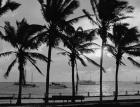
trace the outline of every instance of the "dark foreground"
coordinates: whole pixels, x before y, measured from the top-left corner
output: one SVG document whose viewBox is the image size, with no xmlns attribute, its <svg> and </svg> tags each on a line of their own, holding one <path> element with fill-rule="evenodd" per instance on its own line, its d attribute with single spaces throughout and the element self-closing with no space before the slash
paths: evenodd
<svg viewBox="0 0 140 107">
<path fill-rule="evenodd" d="M 111 101 L 103 101 L 103 102 L 101 105 L 97 100 L 96 102 L 94 101 L 83 102 L 69 103 L 71 102 L 67 103 L 50 103 L 46 105 L 47 104 L 39 103 L 28 103 L 19 105 L 13 104 L 0 104 L 0 107 L 140 107 L 140 100 L 138 99 L 136 100 L 124 100 L 118 101 L 117 105 L 115 102 Z"/>
</svg>

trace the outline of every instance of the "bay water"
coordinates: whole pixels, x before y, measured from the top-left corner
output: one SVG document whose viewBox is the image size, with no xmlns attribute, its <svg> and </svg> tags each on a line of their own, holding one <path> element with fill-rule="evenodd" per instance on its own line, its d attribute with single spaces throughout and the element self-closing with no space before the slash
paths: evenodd
<svg viewBox="0 0 140 107">
<path fill-rule="evenodd" d="M 36 87 L 23 87 L 22 94 L 25 96 L 31 95 L 33 97 L 43 97 L 45 93 L 45 87 L 46 87 L 45 83 L 41 82 L 36 82 Z M 0 82 L 0 96 L 4 96 L 15 95 L 18 93 L 18 85 L 14 85 L 14 83 L 10 82 Z M 139 89 L 140 91 L 140 84 L 136 84 L 133 82 L 119 82 L 119 94 L 126 94 L 126 90 L 128 94 L 134 94 L 138 92 Z M 79 85 L 78 88 L 78 94 L 81 95 L 85 95 L 85 96 L 89 94 L 93 96 L 98 96 L 99 94 L 99 82 L 95 82 L 98 84 L 94 85 Z M 63 84 L 67 86 L 67 88 L 50 88 L 49 92 L 50 94 L 50 96 L 55 95 L 71 95 L 72 91 L 72 89 L 71 82 L 62 82 L 59 84 Z M 112 95 L 114 90 L 115 90 L 115 86 L 114 83 L 116 82 L 110 81 L 105 81 L 107 82 L 103 82 L 103 94 L 106 95 Z"/>
</svg>

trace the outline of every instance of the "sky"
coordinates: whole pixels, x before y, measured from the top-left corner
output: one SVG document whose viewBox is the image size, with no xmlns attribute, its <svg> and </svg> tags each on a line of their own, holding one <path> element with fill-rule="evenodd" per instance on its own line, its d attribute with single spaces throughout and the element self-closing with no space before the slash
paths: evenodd
<svg viewBox="0 0 140 107">
<path fill-rule="evenodd" d="M 37 0 L 13 0 L 15 1 L 21 4 L 22 4 L 17 10 L 13 12 L 9 12 L 5 15 L 3 15 L 0 19 L 0 25 L 3 26 L 5 21 L 10 21 L 14 26 L 16 21 L 17 20 L 21 21 L 25 17 L 29 23 L 32 24 L 39 24 L 44 25 L 45 23 L 40 10 L 40 6 Z M 50 81 L 60 81 L 58 82 L 67 81 L 71 81 L 71 68 L 68 64 L 68 58 L 64 56 L 58 55 L 56 54 L 60 51 L 53 49 L 52 54 L 53 52 L 52 59 L 53 61 L 51 66 Z M 119 80 L 122 81 L 135 81 L 137 75 L 139 81 L 140 79 L 140 68 L 135 67 L 129 62 L 128 62 L 126 58 L 125 62 L 127 66 L 120 66 L 119 73 Z M 3 82 L 13 82 L 18 81 L 18 72 L 17 65 L 13 68 L 8 78 L 6 80 L 3 76 L 6 71 L 8 66 L 10 63 L 14 58 L 14 56 L 11 56 L 7 57 L 1 57 L 0 60 L 0 81 Z M 79 62 L 78 64 L 79 76 L 81 80 L 87 80 L 91 78 L 95 81 L 99 81 L 99 68 L 95 67 L 95 66 L 88 63 L 88 67 L 83 67 Z M 112 58 L 108 52 L 105 52 L 103 65 L 107 72 L 103 74 L 103 80 L 106 81 L 114 81 L 115 71 L 115 59 Z M 33 72 L 33 81 L 36 82 L 45 82 L 46 69 L 47 65 L 47 64 L 40 62 L 39 61 L 38 65 L 44 74 L 44 76 L 40 75 L 30 63 L 28 63 L 26 67 L 27 71 L 27 81 L 31 81 L 31 75 Z M 135 12 L 131 15 L 135 16 L 132 18 L 127 20 L 127 22 L 129 22 L 131 26 L 137 26 L 139 30 L 140 28 L 140 0 L 128 0 L 131 5 L 135 7 Z M 79 0 L 80 2 L 80 6 L 76 11 L 75 9 L 74 14 L 69 17 L 69 19 L 82 15 L 83 15 L 82 10 L 82 9 L 86 9 L 90 12 L 93 12 L 92 11 L 89 0 Z M 73 26 L 76 28 L 80 26 L 81 26 L 85 29 L 89 29 L 93 27 L 87 19 L 83 19 Z M 9 43 L 3 42 L 5 41 L 0 40 L 0 53 L 5 52 L 10 50 L 14 50 Z M 88 56 L 93 59 L 99 63 L 100 59 L 100 50 L 96 50 L 95 54 L 89 54 Z M 45 45 L 43 45 L 39 48 L 39 52 L 47 56 L 47 49 Z M 136 60 L 140 62 L 140 58 L 135 58 Z M 95 41 L 100 43 L 100 40 Z"/>
</svg>

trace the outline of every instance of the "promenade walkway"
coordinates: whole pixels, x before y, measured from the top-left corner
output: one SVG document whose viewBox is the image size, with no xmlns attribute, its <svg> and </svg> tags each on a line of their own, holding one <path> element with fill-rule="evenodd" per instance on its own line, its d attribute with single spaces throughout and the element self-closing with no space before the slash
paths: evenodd
<svg viewBox="0 0 140 107">
<path fill-rule="evenodd" d="M 118 96 L 118 100 L 123 101 L 128 100 L 133 101 L 131 100 L 140 101 L 140 95 L 120 95 L 122 96 Z M 29 99 L 22 99 L 22 103 L 44 103 L 44 102 L 43 98 L 33 98 Z M 88 96 L 90 97 L 85 97 L 85 99 L 81 102 L 90 102 L 97 103 L 99 100 L 99 96 Z M 111 96 L 104 96 L 103 99 L 105 101 L 113 101 L 113 98 L 115 97 Z M 11 102 L 9 101 L 2 100 L 1 99 L 0 104 L 9 103 Z M 13 105 L 14 104 L 16 103 L 16 99 L 14 99 L 11 101 Z M 55 101 L 55 103 L 63 103 L 63 101 Z M 50 101 L 50 103 L 54 103 L 54 101 Z M 79 102 L 81 101 L 76 101 Z"/>
<path fill-rule="evenodd" d="M 99 97 L 86 97 L 84 101 L 82 102 L 71 103 L 70 101 L 69 103 L 63 102 L 65 103 L 59 102 L 50 102 L 50 105 L 44 105 L 44 103 L 42 99 L 22 99 L 22 101 L 23 105 L 21 106 L 19 106 L 15 105 L 16 101 L 17 100 L 13 100 L 12 103 L 13 104 L 5 104 L 7 103 L 3 104 L 1 102 L 0 107 L 12 107 L 10 106 L 15 107 L 88 107 L 86 106 L 91 107 L 89 106 L 93 107 L 94 104 L 94 107 L 98 107 L 99 105 Z M 127 96 L 120 96 L 118 97 L 119 101 L 119 106 L 117 105 L 117 107 L 119 107 L 120 105 L 123 106 L 127 107 L 128 106 L 130 107 L 130 105 L 133 105 L 132 107 L 136 107 L 135 106 L 133 106 L 137 104 L 140 105 L 140 95 L 131 95 Z M 113 100 L 113 96 L 105 96 L 107 97 L 103 97 L 103 101 L 104 99 L 103 103 L 105 106 L 106 107 L 106 104 L 108 106 L 107 107 L 111 107 L 113 106 L 109 106 L 108 105 L 113 104 L 114 104 Z M 116 105 L 112 105 L 115 106 L 116 106 Z"/>
</svg>

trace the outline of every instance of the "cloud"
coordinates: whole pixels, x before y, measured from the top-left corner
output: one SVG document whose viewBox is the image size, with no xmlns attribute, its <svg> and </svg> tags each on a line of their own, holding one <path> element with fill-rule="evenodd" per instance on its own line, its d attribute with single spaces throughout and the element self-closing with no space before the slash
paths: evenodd
<svg viewBox="0 0 140 107">
<path fill-rule="evenodd" d="M 78 21 L 78 22 L 74 24 L 75 29 L 78 29 L 76 28 L 81 27 L 85 30 L 96 28 L 91 24 L 92 23 L 88 20 L 90 19 L 84 18 Z"/>
<path fill-rule="evenodd" d="M 85 55 L 89 57 L 89 58 L 96 59 L 100 59 L 101 55 L 101 49 L 97 49 L 94 53 L 90 53 Z M 110 58 L 112 58 L 112 54 L 110 53 L 105 49 L 104 52 L 104 56 Z"/>
</svg>

